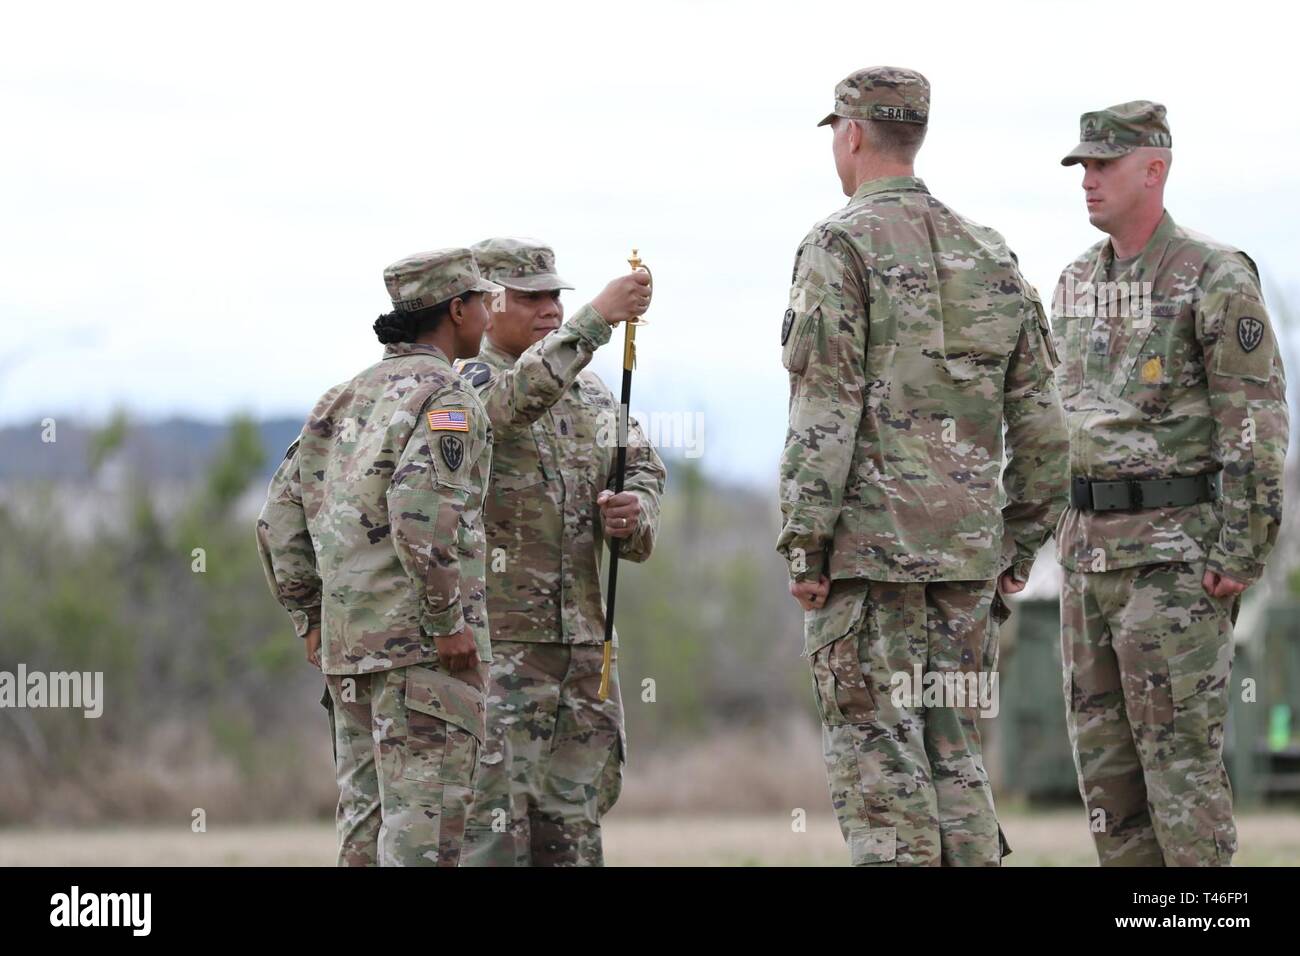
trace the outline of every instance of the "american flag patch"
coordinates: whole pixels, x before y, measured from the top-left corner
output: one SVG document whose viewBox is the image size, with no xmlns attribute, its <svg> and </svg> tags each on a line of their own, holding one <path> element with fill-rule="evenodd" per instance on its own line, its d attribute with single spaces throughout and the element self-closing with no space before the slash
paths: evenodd
<svg viewBox="0 0 1300 956">
<path fill-rule="evenodd" d="M 427 411 L 427 420 L 429 429 L 434 431 L 443 430 L 469 432 L 467 413 L 465 409 L 439 409 Z"/>
</svg>

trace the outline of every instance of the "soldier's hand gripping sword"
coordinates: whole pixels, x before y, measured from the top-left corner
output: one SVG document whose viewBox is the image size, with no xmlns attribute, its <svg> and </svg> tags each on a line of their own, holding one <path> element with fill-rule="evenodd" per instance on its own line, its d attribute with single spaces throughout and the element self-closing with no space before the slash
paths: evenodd
<svg viewBox="0 0 1300 956">
<path fill-rule="evenodd" d="M 638 325 L 647 324 L 643 317 L 638 317 L 625 322 L 625 339 L 618 427 L 618 445 L 615 478 L 615 494 L 622 493 L 626 469 L 629 409 L 632 373 L 635 363 L 635 332 Z M 602 702 L 608 698 L 611 673 L 615 602 L 621 539 L 613 538 L 610 542 L 610 562 L 605 614 L 605 629 L 602 666 L 598 697 Z M 633 271 L 645 271 L 650 278 L 653 292 L 653 277 L 634 249 L 628 261 Z"/>
</svg>

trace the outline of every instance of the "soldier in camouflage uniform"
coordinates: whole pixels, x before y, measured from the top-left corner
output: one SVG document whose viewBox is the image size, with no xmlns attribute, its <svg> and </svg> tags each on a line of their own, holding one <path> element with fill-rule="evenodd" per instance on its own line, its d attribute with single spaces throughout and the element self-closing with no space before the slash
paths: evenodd
<svg viewBox="0 0 1300 956">
<path fill-rule="evenodd" d="M 914 71 L 879 66 L 856 72 L 837 85 L 831 123 L 837 172 L 850 203 L 812 228 L 799 247 L 781 338 L 791 388 L 789 428 L 780 470 L 783 525 L 777 548 L 788 560 L 792 591 L 805 609 L 805 645 L 819 708 L 833 805 L 855 865 L 997 865 L 1008 850 L 997 822 L 975 722 L 977 706 L 931 706 L 911 693 L 896 694 L 898 675 L 991 676 L 996 669 L 998 624 L 1008 612 L 997 589 L 1020 590 L 1065 501 L 1066 433 L 1051 373 L 1056 363 L 1044 310 L 1000 235 L 957 214 L 933 197 L 911 167 L 929 121 L 929 84 Z"/>
<path fill-rule="evenodd" d="M 385 349 L 382 360 L 322 396 L 276 472 L 257 526 L 258 543 L 270 587 L 306 641 L 308 657 L 325 673 L 332 707 L 339 804 L 340 865 L 457 865 L 485 726 L 485 665 L 491 658 L 486 607 L 482 506 L 491 462 L 492 426 L 474 391 L 453 371 L 451 361 L 475 355 L 488 319 L 484 295 L 499 288 L 482 277 L 469 249 L 447 249 L 413 256 L 390 266 L 383 273 L 395 310 L 374 323 Z"/>
<path fill-rule="evenodd" d="M 552 249 L 532 240 L 490 239 L 472 247 L 486 275 L 508 290 L 493 299 L 487 341 L 479 358 L 459 367 L 485 404 L 497 438 L 485 517 L 491 571 L 487 593 L 494 648 L 488 704 L 488 741 L 484 748 L 474 812 L 467 835 L 466 865 L 601 865 L 600 818 L 618 798 L 625 755 L 622 706 L 615 664 L 608 700 L 598 700 L 605 622 L 599 569 L 606 539 L 620 537 L 623 559 L 645 561 L 653 546 L 666 471 L 633 419 L 624 494 L 612 495 L 617 437 L 617 402 L 597 375 L 584 371 L 596 348 L 610 340 L 611 326 L 644 312 L 651 294 L 644 272 L 615 278 L 595 300 L 564 322 L 559 290 L 570 288 L 556 273 Z"/>
<path fill-rule="evenodd" d="M 1164 209 L 1163 192 L 1173 145 L 1163 106 L 1145 100 L 1082 115 L 1081 143 L 1061 162 L 1082 164 L 1089 220 L 1108 235 L 1065 268 L 1054 297 L 1054 333 L 1064 361 L 1056 372 L 1070 432 L 1071 503 L 1056 530 L 1059 559 L 1066 572 L 1061 601 L 1064 684 L 1068 723 L 1080 785 L 1102 865 L 1228 865 L 1237 845 L 1222 750 L 1232 654 L 1232 629 L 1241 592 L 1259 578 L 1279 528 L 1288 426 L 1283 367 L 1252 260 L 1240 251 L 1178 226 Z"/>
</svg>

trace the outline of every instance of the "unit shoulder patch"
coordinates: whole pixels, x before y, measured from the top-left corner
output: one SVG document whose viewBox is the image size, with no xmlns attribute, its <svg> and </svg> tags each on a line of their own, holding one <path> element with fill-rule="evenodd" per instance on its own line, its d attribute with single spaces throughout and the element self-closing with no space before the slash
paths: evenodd
<svg viewBox="0 0 1300 956">
<path fill-rule="evenodd" d="M 1248 353 L 1257 348 L 1263 338 L 1264 326 L 1260 320 L 1252 316 L 1242 316 L 1237 319 L 1236 328 L 1237 339 L 1242 349 Z"/>
<path fill-rule="evenodd" d="M 479 361 L 470 361 L 460 366 L 459 371 L 472 387 L 479 388 L 488 383 L 491 379 L 492 369 L 487 363 Z"/>
<path fill-rule="evenodd" d="M 439 450 L 444 461 L 450 470 L 454 471 L 458 470 L 464 459 L 464 445 L 462 439 L 455 435 L 448 434 L 440 437 L 439 442 Z"/>
<path fill-rule="evenodd" d="M 1233 295 L 1228 298 L 1223 314 L 1215 371 L 1220 374 L 1267 383 L 1272 372 L 1275 344 L 1263 304 L 1251 296 Z"/>
</svg>

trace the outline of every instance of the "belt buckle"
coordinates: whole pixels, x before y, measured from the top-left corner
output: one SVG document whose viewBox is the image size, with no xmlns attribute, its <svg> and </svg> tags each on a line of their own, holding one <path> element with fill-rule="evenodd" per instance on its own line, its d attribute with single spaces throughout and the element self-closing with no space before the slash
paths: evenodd
<svg viewBox="0 0 1300 956">
<path fill-rule="evenodd" d="M 1140 481 L 1135 479 L 1129 479 L 1127 482 L 1129 492 L 1130 504 L 1130 509 L 1135 511 L 1144 507 L 1143 494 Z"/>
<path fill-rule="evenodd" d="M 1076 476 L 1072 479 L 1071 502 L 1073 506 L 1081 510 L 1092 511 L 1094 506 L 1092 496 L 1091 481 L 1085 476 Z"/>
</svg>

